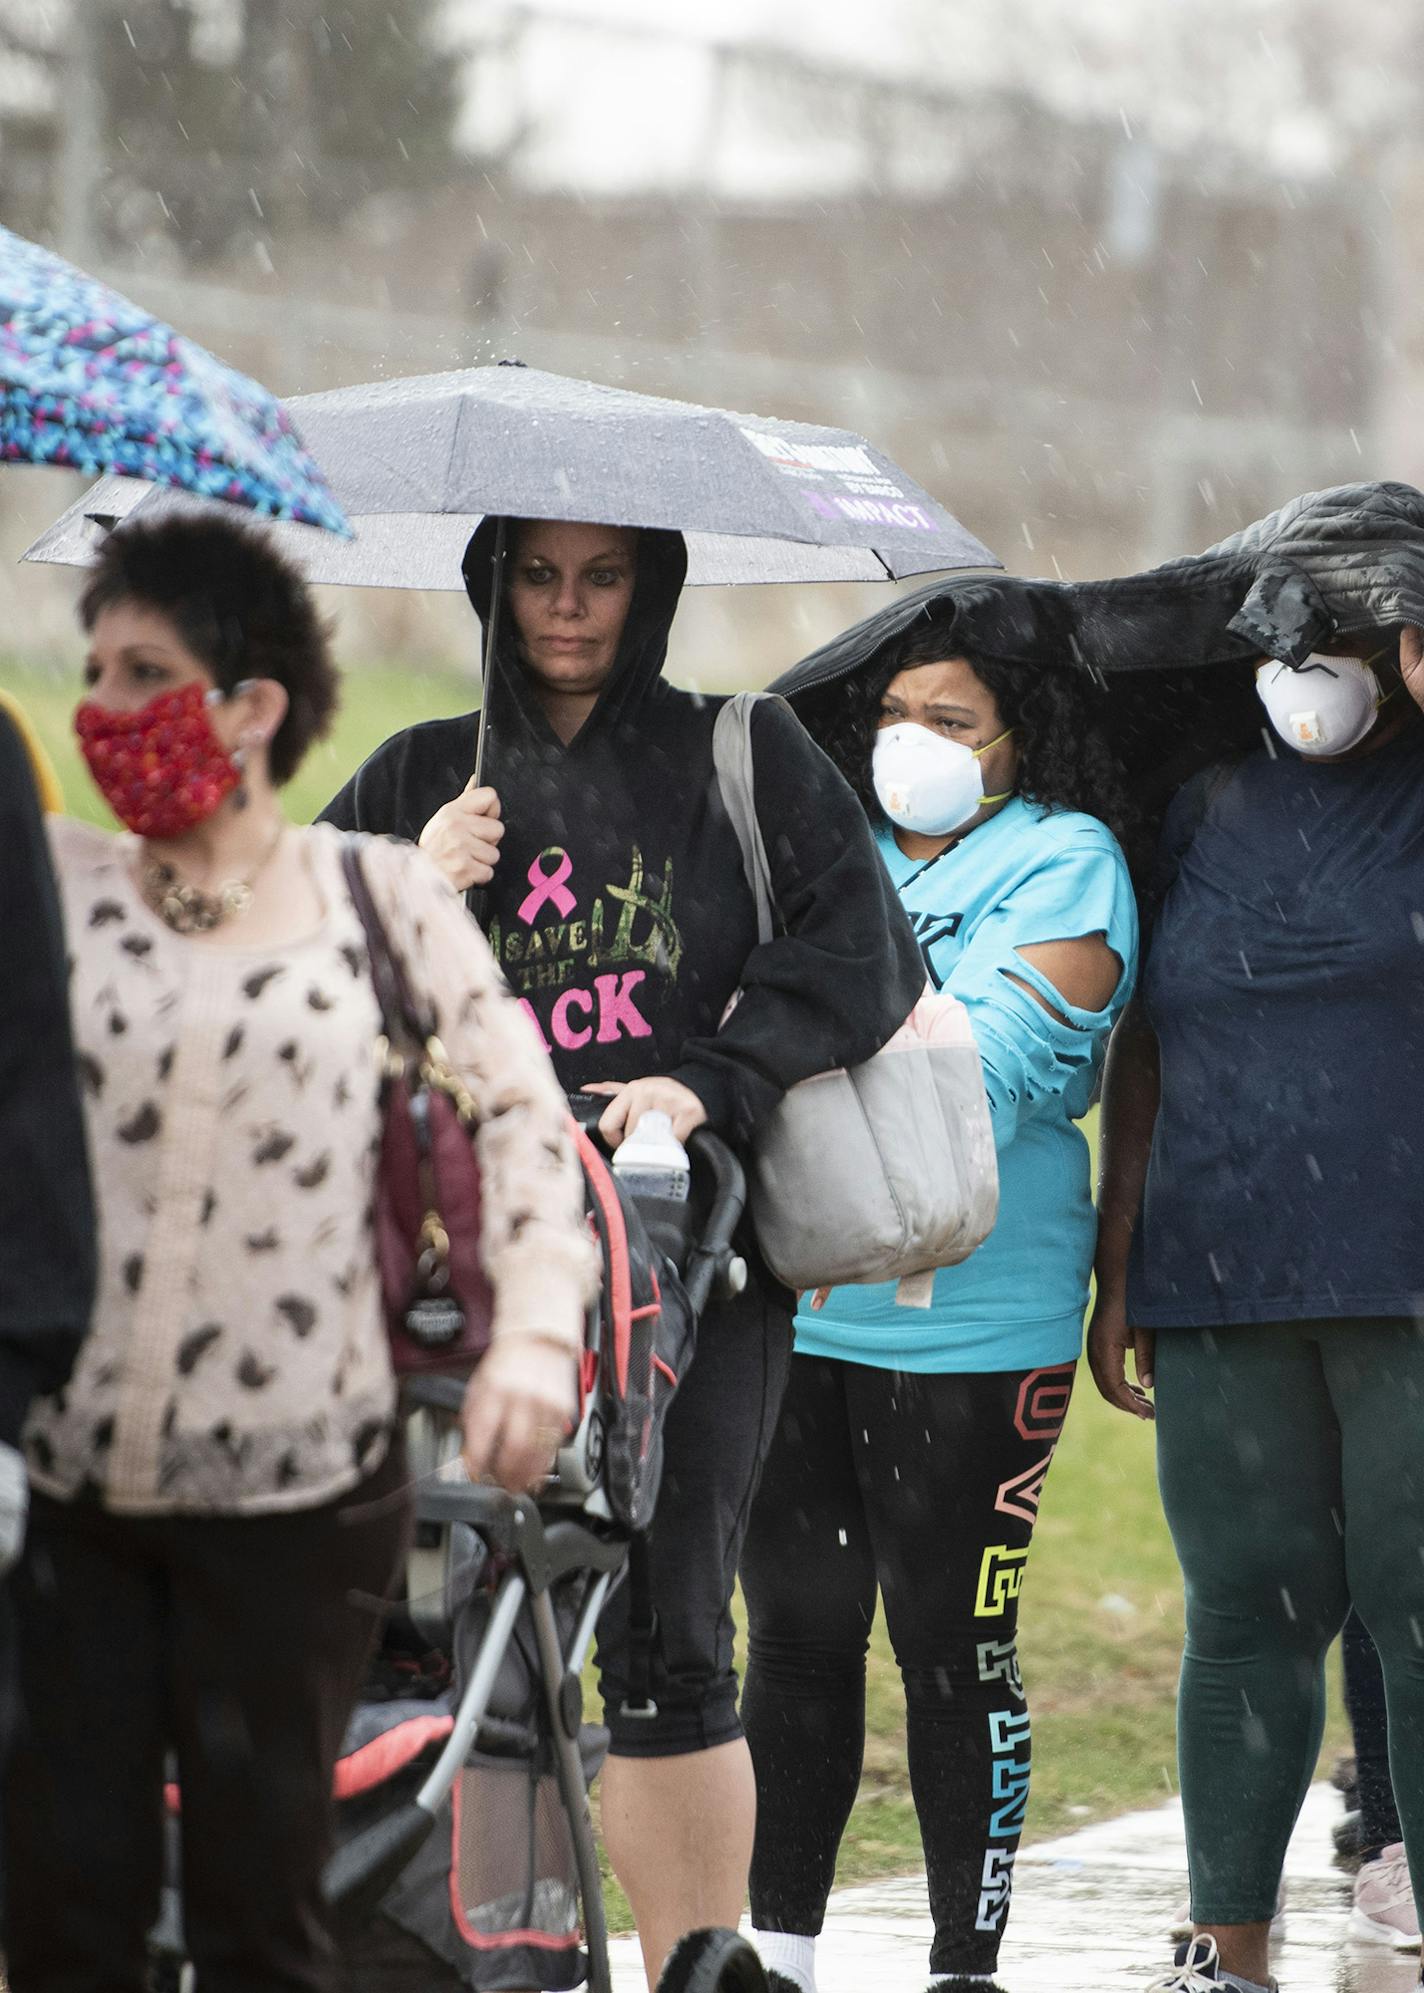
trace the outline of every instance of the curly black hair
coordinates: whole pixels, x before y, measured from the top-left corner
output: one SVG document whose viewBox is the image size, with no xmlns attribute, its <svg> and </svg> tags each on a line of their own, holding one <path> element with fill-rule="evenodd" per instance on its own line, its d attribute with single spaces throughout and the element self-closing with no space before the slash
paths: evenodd
<svg viewBox="0 0 1424 1993">
<path fill-rule="evenodd" d="M 303 577 L 260 530 L 211 512 L 175 513 L 147 521 L 140 518 L 118 527 L 104 540 L 77 609 L 81 626 L 89 633 L 102 612 L 123 603 L 137 604 L 165 617 L 222 690 L 229 692 L 245 677 L 271 678 L 282 685 L 288 694 L 288 710 L 270 745 L 269 762 L 273 782 L 280 786 L 292 777 L 310 747 L 329 732 L 339 701 L 339 676 L 330 652 L 329 632 Z"/>
<path fill-rule="evenodd" d="M 1079 668 L 1015 664 L 969 654 L 953 635 L 951 620 L 929 612 L 858 671 L 795 701 L 802 722 L 853 787 L 874 822 L 885 820 L 872 784 L 871 763 L 883 696 L 891 680 L 904 669 L 963 656 L 981 683 L 993 694 L 1005 727 L 1014 729 L 1020 757 L 1018 785 L 1022 794 L 1048 809 L 1086 812 L 1107 824 L 1132 859 L 1136 855 L 1141 823 L 1122 768 L 1102 729 L 1103 694 Z"/>
</svg>

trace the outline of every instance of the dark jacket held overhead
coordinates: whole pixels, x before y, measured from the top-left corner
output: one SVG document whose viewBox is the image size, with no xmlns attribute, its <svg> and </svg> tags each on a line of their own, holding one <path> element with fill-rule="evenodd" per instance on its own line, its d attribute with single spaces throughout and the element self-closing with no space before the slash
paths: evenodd
<svg viewBox="0 0 1424 1993">
<path fill-rule="evenodd" d="M 757 706 L 753 734 L 757 803 L 784 932 L 759 946 L 754 904 L 714 772 L 711 735 L 720 701 L 671 688 L 661 675 L 687 560 L 680 534 L 641 532 L 636 582 L 614 669 L 591 715 L 567 746 L 553 732 L 518 662 L 507 605 L 493 668 L 486 767 L 508 825 L 493 883 L 479 897 L 481 918 L 504 972 L 537 1021 L 564 1086 L 668 1073 L 698 1094 L 715 1129 L 745 1140 L 793 1082 L 871 1056 L 904 1021 L 925 983 L 920 953 L 851 790 L 782 704 Z M 475 761 L 476 715 L 412 727 L 377 749 L 328 807 L 326 818 L 343 827 L 416 839 L 433 814 L 466 786 Z M 466 584 L 482 622 L 488 613 L 493 521 L 484 522 L 466 553 Z M 740 987 L 741 999 L 724 1025 L 727 1003 Z"/>
</svg>

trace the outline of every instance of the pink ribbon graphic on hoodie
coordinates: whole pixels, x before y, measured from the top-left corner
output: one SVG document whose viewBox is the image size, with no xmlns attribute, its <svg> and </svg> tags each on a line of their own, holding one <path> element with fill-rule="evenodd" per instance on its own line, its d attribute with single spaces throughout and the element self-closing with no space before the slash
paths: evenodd
<svg viewBox="0 0 1424 1993">
<path fill-rule="evenodd" d="M 555 846 L 545 848 L 531 863 L 527 875 L 531 890 L 517 910 L 517 917 L 523 924 L 532 926 L 536 915 L 546 903 L 552 903 L 561 918 L 568 919 L 577 907 L 576 897 L 567 887 L 573 871 L 571 856 L 564 848 Z M 557 860 L 553 870 L 545 870 L 545 860 Z"/>
</svg>

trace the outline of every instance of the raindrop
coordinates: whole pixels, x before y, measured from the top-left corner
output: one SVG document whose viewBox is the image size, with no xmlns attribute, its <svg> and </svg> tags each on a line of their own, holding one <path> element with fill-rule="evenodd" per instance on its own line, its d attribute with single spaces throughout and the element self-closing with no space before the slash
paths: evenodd
<svg viewBox="0 0 1424 1993">
<path fill-rule="evenodd" d="M 848 1536 L 846 1530 L 843 1528 L 838 1531 L 838 1540 L 841 1547 L 848 1547 Z"/>
</svg>

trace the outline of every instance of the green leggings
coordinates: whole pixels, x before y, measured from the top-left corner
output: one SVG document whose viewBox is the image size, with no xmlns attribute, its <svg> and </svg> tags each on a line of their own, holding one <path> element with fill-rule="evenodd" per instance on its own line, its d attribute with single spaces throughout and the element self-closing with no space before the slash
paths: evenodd
<svg viewBox="0 0 1424 1993">
<path fill-rule="evenodd" d="M 1159 1331 L 1155 1364 L 1159 1482 L 1185 1584 L 1187 1633 L 1179 1691 L 1178 1750 L 1195 1920 L 1208 1925 L 1262 1922 L 1272 1915 L 1287 1844 L 1316 1764 L 1324 1722 L 1324 1659 L 1353 1602 L 1379 1648 L 1385 1678 L 1392 1777 L 1417 1899 L 1424 1903 L 1424 1328 L 1408 1320 L 1310 1322 Z"/>
</svg>

